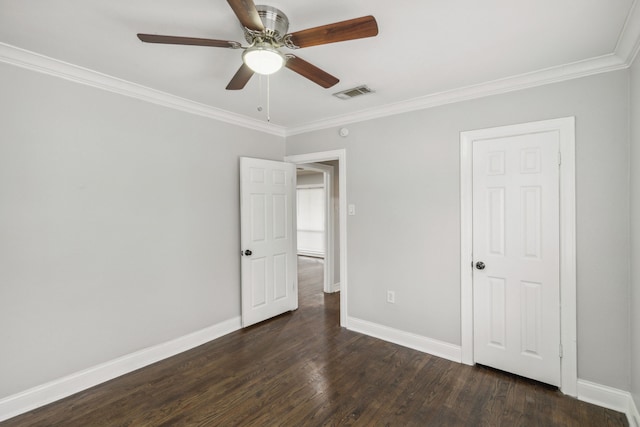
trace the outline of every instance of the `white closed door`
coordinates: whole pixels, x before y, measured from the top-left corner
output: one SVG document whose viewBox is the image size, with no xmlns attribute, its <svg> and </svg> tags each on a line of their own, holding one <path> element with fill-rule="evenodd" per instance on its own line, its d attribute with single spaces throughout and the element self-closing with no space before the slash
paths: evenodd
<svg viewBox="0 0 640 427">
<path fill-rule="evenodd" d="M 245 327 L 298 308 L 297 286 L 297 268 L 295 228 L 295 164 L 251 158 L 240 158 L 241 222 L 241 277 L 242 325 Z"/>
<path fill-rule="evenodd" d="M 559 132 L 542 132 L 477 141 L 473 143 L 473 259 L 474 362 L 554 385 L 560 385 L 560 350 L 559 189 Z"/>
</svg>

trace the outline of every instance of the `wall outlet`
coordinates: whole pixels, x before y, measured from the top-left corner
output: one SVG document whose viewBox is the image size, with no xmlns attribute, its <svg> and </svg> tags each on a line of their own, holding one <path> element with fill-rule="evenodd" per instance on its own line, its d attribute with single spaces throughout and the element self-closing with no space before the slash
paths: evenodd
<svg viewBox="0 0 640 427">
<path fill-rule="evenodd" d="M 387 302 L 390 303 L 395 303 L 395 292 L 390 290 L 387 290 Z"/>
</svg>

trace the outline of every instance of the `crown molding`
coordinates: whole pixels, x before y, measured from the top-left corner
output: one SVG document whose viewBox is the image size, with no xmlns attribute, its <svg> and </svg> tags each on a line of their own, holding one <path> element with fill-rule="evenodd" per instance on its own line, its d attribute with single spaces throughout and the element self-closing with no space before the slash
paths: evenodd
<svg viewBox="0 0 640 427">
<path fill-rule="evenodd" d="M 598 57 L 469 86 L 363 110 L 344 115 L 331 117 L 290 127 L 278 126 L 196 102 L 130 82 L 6 44 L 0 42 L 0 61 L 35 71 L 175 109 L 281 137 L 285 137 L 420 110 L 463 101 L 501 94 L 627 68 L 631 66 L 640 50 L 640 0 L 634 0 L 617 43 L 615 52 Z"/>
<path fill-rule="evenodd" d="M 433 94 L 396 103 L 359 111 L 351 114 L 327 118 L 286 129 L 286 136 L 290 136 L 328 128 L 343 126 L 349 124 L 438 106 L 468 100 L 530 88 L 627 68 L 632 65 L 640 49 L 640 0 L 634 0 L 616 45 L 614 53 L 572 63 L 465 87 Z"/>
<path fill-rule="evenodd" d="M 601 73 L 623 69 L 630 66 L 616 54 L 608 54 L 603 56 L 523 74 L 433 94 L 383 106 L 360 111 L 350 114 L 320 120 L 295 127 L 288 128 L 286 134 L 290 136 L 333 127 L 343 126 L 347 124 L 380 118 L 443 105 L 490 96 L 564 81 Z"/>
<path fill-rule="evenodd" d="M 174 109 L 262 132 L 282 137 L 286 134 L 284 127 L 267 123 L 238 114 L 209 106 L 134 83 L 82 67 L 58 60 L 4 43 L 0 43 L 0 61 L 9 64 L 78 83 Z"/>
<path fill-rule="evenodd" d="M 615 49 L 616 54 L 622 59 L 627 66 L 631 66 L 635 59 L 640 48 L 640 6 L 638 6 L 638 0 L 634 0 L 622 30 Z"/>
</svg>

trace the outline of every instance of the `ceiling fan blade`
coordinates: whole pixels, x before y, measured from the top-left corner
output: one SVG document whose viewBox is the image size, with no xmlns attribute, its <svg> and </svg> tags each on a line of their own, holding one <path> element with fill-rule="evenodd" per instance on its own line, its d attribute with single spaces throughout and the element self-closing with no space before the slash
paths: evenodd
<svg viewBox="0 0 640 427">
<path fill-rule="evenodd" d="M 238 70 L 229 83 L 226 88 L 228 90 L 238 90 L 243 89 L 248 82 L 250 80 L 254 73 L 247 65 L 243 63 L 241 67 Z"/>
<path fill-rule="evenodd" d="M 293 55 L 287 55 L 286 67 L 295 72 L 321 86 L 325 88 L 331 87 L 338 83 L 339 79 L 322 70 L 306 61 Z"/>
<path fill-rule="evenodd" d="M 143 42 L 152 43 L 187 45 L 206 46 L 215 47 L 232 48 L 236 49 L 241 47 L 240 43 L 233 41 L 220 40 L 188 37 L 172 36 L 148 34 L 137 34 L 138 38 Z"/>
<path fill-rule="evenodd" d="M 362 17 L 308 29 L 295 32 L 285 36 L 292 44 L 300 48 L 363 38 L 372 37 L 378 35 L 378 28 L 376 20 L 372 15 Z"/>
<path fill-rule="evenodd" d="M 264 26 L 253 1 L 251 0 L 227 0 L 240 22 L 245 27 L 254 31 L 264 31 Z"/>
</svg>

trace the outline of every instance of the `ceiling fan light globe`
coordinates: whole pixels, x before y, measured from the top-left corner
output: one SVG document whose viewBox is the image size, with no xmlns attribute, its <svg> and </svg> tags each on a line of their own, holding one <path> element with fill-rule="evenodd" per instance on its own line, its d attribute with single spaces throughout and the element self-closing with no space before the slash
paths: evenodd
<svg viewBox="0 0 640 427">
<path fill-rule="evenodd" d="M 256 73 L 264 75 L 272 74 L 281 69 L 284 64 L 285 60 L 284 56 L 276 49 L 269 45 L 257 45 L 246 50 L 243 54 L 243 61 L 248 67 Z"/>
</svg>

